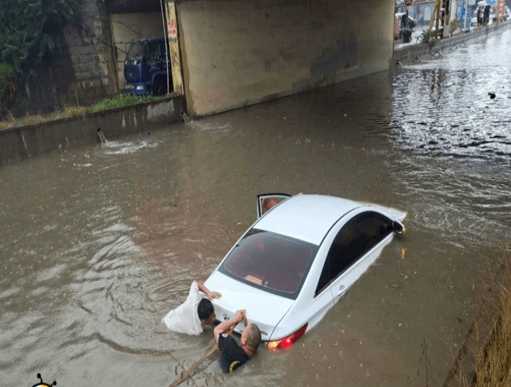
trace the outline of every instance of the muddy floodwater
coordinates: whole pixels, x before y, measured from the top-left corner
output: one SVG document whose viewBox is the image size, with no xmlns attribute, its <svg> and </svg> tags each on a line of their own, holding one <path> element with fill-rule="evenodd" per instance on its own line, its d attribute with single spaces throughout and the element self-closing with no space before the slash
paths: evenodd
<svg viewBox="0 0 511 387">
<path fill-rule="evenodd" d="M 257 357 L 232 376 L 223 376 L 217 362 L 208 363 L 187 386 L 441 386 L 475 315 L 477 295 L 486 290 L 484 279 L 498 270 L 511 236 L 511 29 L 416 64 L 277 101 L 164 128 L 147 128 L 147 133 L 98 146 L 82 147 L 50 154 L 0 168 L 0 386 L 27 386 L 35 383 L 37 371 L 62 386 L 166 386 L 185 368 L 202 355 L 212 336 L 188 337 L 166 331 L 160 318 L 185 299 L 192 278 L 206 278 L 233 242 L 255 220 L 255 197 L 258 192 L 322 193 L 378 203 L 407 211 L 407 236 L 390 244 L 377 261 L 315 329 L 290 350 L 274 354 L 262 349 Z"/>
</svg>

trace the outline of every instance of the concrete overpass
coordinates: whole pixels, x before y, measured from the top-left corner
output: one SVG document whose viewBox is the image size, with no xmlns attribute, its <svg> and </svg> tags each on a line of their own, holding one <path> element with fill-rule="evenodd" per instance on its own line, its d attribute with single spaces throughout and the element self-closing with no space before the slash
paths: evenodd
<svg viewBox="0 0 511 387">
<path fill-rule="evenodd" d="M 352 78 L 387 69 L 392 56 L 393 42 L 394 0 L 371 0 L 357 1 L 335 0 L 261 0 L 109 0 L 110 12 L 157 12 L 160 7 L 165 10 L 174 88 L 177 93 L 184 94 L 190 115 L 207 115 L 331 84 Z"/>
</svg>

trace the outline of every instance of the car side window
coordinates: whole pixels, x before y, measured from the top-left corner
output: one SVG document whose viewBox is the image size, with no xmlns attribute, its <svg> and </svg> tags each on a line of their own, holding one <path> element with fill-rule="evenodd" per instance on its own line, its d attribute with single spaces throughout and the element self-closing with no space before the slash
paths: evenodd
<svg viewBox="0 0 511 387">
<path fill-rule="evenodd" d="M 391 220 L 380 214 L 375 212 L 369 211 L 356 216 L 345 224 L 341 229 L 335 238 L 329 251 L 315 292 L 316 296 L 336 278 L 352 265 L 360 258 L 388 235 L 393 232 L 393 224 Z"/>
</svg>

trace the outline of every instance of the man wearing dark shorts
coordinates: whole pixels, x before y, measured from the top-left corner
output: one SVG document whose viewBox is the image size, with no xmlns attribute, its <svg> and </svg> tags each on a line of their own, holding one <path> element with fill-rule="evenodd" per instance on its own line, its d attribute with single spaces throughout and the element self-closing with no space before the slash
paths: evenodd
<svg viewBox="0 0 511 387">
<path fill-rule="evenodd" d="M 252 358 L 256 353 L 261 340 L 261 334 L 259 328 L 254 324 L 248 323 L 245 310 L 238 310 L 231 320 L 227 320 L 217 325 L 214 329 L 214 336 L 221 354 L 220 361 L 222 369 L 225 373 L 231 373 L 236 369 Z M 245 329 L 241 332 L 240 344 L 230 335 L 232 331 L 242 320 L 245 324 Z"/>
</svg>

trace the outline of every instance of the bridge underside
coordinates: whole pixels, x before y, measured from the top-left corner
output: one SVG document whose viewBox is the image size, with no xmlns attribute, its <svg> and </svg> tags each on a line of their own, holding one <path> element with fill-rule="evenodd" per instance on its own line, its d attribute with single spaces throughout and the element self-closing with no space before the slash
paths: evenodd
<svg viewBox="0 0 511 387">
<path fill-rule="evenodd" d="M 196 0 L 176 3 L 182 71 L 188 111 L 194 115 L 204 115 L 227 110 L 294 93 L 387 69 L 392 56 L 393 44 L 393 0 L 340 1 L 336 0 Z"/>
<path fill-rule="evenodd" d="M 111 13 L 134 13 L 155 12 L 159 12 L 161 7 L 160 0 L 107 0 L 108 8 Z"/>
</svg>

